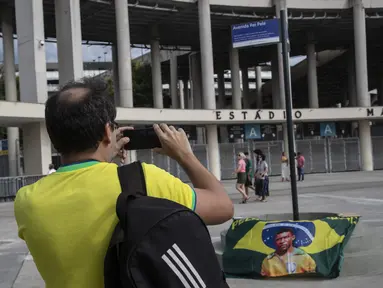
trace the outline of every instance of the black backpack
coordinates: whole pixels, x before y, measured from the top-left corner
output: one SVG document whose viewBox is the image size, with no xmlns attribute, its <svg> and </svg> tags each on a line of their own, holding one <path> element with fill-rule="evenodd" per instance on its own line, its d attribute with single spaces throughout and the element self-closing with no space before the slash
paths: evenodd
<svg viewBox="0 0 383 288">
<path fill-rule="evenodd" d="M 136 162 L 118 168 L 118 174 L 122 190 L 117 201 L 116 209 L 119 222 L 114 231 L 104 262 L 104 280 L 105 288 L 176 288 L 180 287 L 197 288 L 223 288 L 228 286 L 215 254 L 210 235 L 206 226 L 199 216 L 189 209 L 172 201 L 147 196 L 144 173 L 140 162 Z"/>
</svg>

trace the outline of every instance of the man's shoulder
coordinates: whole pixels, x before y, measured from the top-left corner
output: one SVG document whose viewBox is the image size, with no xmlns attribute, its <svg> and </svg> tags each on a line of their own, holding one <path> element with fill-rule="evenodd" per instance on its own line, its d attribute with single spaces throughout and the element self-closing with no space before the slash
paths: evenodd
<svg viewBox="0 0 383 288">
<path fill-rule="evenodd" d="M 43 181 L 45 181 L 45 178 L 48 176 L 43 176 L 42 178 L 31 184 L 27 185 L 26 185 L 22 187 L 17 191 L 15 201 L 17 201 L 17 200 L 25 197 L 31 193 L 29 192 L 36 190 L 36 187 L 40 186 Z"/>
<path fill-rule="evenodd" d="M 24 199 L 28 191 L 32 189 L 31 188 L 36 184 L 29 184 L 31 185 L 27 185 L 22 187 L 17 191 L 15 199 L 15 206 L 23 199 Z"/>
<path fill-rule="evenodd" d="M 153 164 L 150 164 L 145 162 L 141 162 L 141 165 L 145 175 L 146 180 L 148 179 L 146 178 L 154 177 L 154 178 L 160 175 L 165 175 L 173 177 L 175 177 L 169 173 L 165 170 Z"/>
<path fill-rule="evenodd" d="M 91 176 L 94 177 L 95 173 L 99 174 L 99 178 L 106 177 L 110 180 L 110 174 L 117 174 L 117 165 L 113 163 L 100 163 L 91 167 L 92 170 L 86 170 L 80 169 L 75 171 L 63 172 L 59 169 L 53 173 L 44 176 L 40 179 L 34 183 L 24 186 L 18 190 L 16 195 L 16 199 L 21 199 L 26 197 L 37 196 L 41 195 L 41 193 L 34 193 L 37 191 L 43 191 L 49 189 L 50 191 L 55 188 L 57 184 L 62 183 L 62 181 L 75 175 L 77 175 L 75 178 L 81 181 L 85 178 L 78 178 L 78 175 L 86 176 L 86 174 L 81 174 L 85 171 L 91 171 Z M 79 184 L 75 181 L 70 181 L 65 183 L 65 187 Z"/>
<path fill-rule="evenodd" d="M 147 184 L 150 183 L 164 184 L 165 182 L 169 185 L 167 186 L 172 186 L 172 183 L 175 184 L 179 182 L 183 183 L 181 180 L 165 170 L 153 164 L 149 164 L 144 162 L 141 162 L 142 168 L 144 172 L 145 180 Z"/>
<path fill-rule="evenodd" d="M 14 203 L 14 208 L 16 216 L 21 210 L 25 210 L 28 205 L 28 203 L 34 199 L 33 195 L 34 195 L 33 191 L 35 191 L 37 186 L 41 184 L 39 182 L 43 179 L 41 179 L 36 182 L 22 187 L 17 191 Z"/>
<path fill-rule="evenodd" d="M 152 164 L 142 163 L 148 196 L 156 197 L 173 201 L 194 210 L 196 206 L 196 194 L 194 189 L 189 185 L 184 183 L 178 178 L 174 176 L 168 172 Z"/>
</svg>

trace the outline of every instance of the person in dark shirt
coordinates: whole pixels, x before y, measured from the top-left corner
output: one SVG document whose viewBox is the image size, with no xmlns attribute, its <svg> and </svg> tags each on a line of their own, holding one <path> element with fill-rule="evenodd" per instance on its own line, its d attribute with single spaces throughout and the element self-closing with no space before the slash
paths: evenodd
<svg viewBox="0 0 383 288">
<path fill-rule="evenodd" d="M 245 191 L 246 195 L 249 196 L 249 188 L 253 189 L 254 190 L 252 183 L 252 175 L 253 171 L 252 162 L 250 156 L 248 152 L 244 152 L 246 158 L 244 159 L 246 164 L 246 174 Z"/>
</svg>

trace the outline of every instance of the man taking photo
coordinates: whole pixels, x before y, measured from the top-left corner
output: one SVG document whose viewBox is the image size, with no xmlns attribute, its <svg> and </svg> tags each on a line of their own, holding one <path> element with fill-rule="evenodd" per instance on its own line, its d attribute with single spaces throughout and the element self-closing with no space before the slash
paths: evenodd
<svg viewBox="0 0 383 288">
<path fill-rule="evenodd" d="M 68 83 L 46 101 L 45 120 L 48 133 L 53 146 L 61 155 L 63 164 L 58 170 L 35 183 L 24 187 L 18 191 L 15 202 L 15 214 L 20 238 L 24 239 L 33 257 L 37 267 L 48 288 L 100 288 L 104 287 L 103 270 L 104 258 L 111 236 L 118 221 L 116 214 L 116 201 L 121 189 L 117 173 L 117 165 L 111 162 L 117 157 L 124 157 L 123 148 L 130 140 L 123 137 L 123 131 L 133 128 L 127 127 L 118 128 L 115 122 L 116 109 L 109 96 L 107 83 L 100 79 L 85 79 L 81 81 Z M 193 153 L 184 131 L 165 124 L 153 125 L 163 147 L 157 151 L 175 159 L 183 168 L 193 184 L 193 188 L 161 169 L 151 164 L 142 163 L 148 196 L 168 199 L 183 205 L 195 211 L 207 225 L 219 224 L 228 221 L 233 215 L 233 205 L 221 183 L 199 162 Z"/>
</svg>

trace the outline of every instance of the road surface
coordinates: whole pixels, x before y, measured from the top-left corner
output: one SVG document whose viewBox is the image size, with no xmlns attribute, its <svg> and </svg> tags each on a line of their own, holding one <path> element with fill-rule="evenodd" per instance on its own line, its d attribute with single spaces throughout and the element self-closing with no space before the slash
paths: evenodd
<svg viewBox="0 0 383 288">
<path fill-rule="evenodd" d="M 300 212 L 319 212 L 354 213 L 362 215 L 361 221 L 365 233 L 364 244 L 360 251 L 345 255 L 345 262 L 341 277 L 333 280 L 305 280 L 301 279 L 267 280 L 252 280 L 232 279 L 228 280 L 230 287 L 234 288 L 273 287 L 295 288 L 306 287 L 314 288 L 321 287 L 358 287 L 378 288 L 382 287 L 381 280 L 383 276 L 383 190 L 383 171 L 359 172 L 307 175 L 305 182 L 298 183 L 299 201 Z M 0 203 L 0 288 L 34 288 L 45 287 L 40 277 L 24 243 L 17 236 L 16 225 L 13 215 L 13 203 Z M 236 204 L 240 202 L 240 195 L 234 190 L 235 181 L 227 181 L 223 182 L 235 205 L 235 216 L 253 216 L 270 213 L 291 213 L 291 198 L 289 194 L 290 184 L 279 182 L 280 178 L 272 178 L 270 185 L 271 196 L 267 203 L 263 203 L 252 201 L 246 204 Z M 219 232 L 229 226 L 230 222 L 210 228 L 212 237 L 219 237 Z"/>
</svg>

